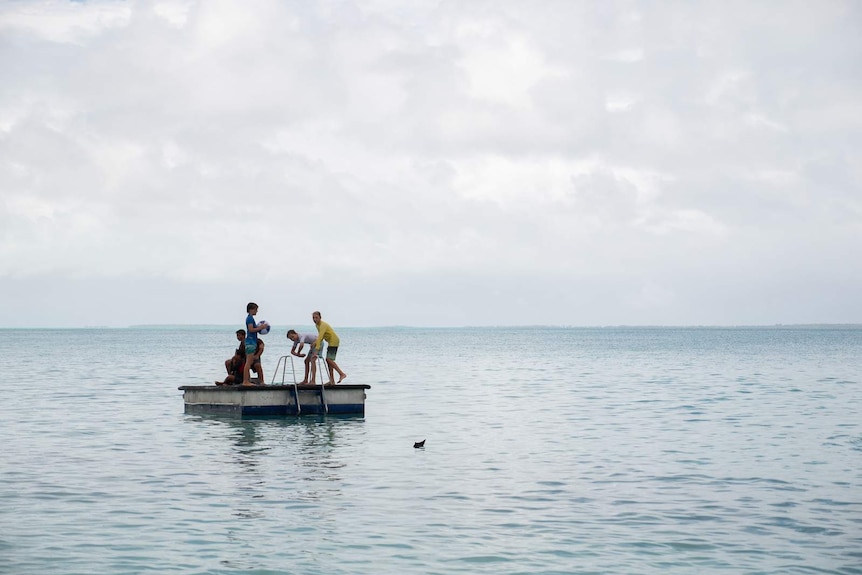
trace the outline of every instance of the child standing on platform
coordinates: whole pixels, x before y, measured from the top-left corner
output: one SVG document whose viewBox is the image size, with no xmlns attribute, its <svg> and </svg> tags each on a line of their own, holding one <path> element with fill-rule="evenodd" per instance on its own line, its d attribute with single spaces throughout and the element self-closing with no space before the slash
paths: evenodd
<svg viewBox="0 0 862 575">
<path fill-rule="evenodd" d="M 243 380 L 241 385 L 246 386 L 253 385 L 250 380 L 250 372 L 253 361 L 247 360 L 254 357 L 258 348 L 258 333 L 266 328 L 267 324 L 264 322 L 257 324 L 254 318 L 258 311 L 259 306 L 253 302 L 247 303 L 247 317 L 245 322 L 246 326 L 245 350 L 247 359 L 243 369 Z M 262 385 L 263 381 L 261 376 L 260 382 Z"/>
</svg>

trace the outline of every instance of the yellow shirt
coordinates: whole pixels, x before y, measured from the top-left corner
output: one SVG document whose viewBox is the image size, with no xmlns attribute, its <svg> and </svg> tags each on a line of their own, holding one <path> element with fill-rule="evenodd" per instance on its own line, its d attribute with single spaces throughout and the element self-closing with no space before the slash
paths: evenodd
<svg viewBox="0 0 862 575">
<path fill-rule="evenodd" d="M 322 341 L 326 341 L 329 347 L 338 347 L 340 340 L 330 325 L 322 319 L 317 325 L 319 334 L 314 346 L 316 348 L 320 348 Z"/>
</svg>

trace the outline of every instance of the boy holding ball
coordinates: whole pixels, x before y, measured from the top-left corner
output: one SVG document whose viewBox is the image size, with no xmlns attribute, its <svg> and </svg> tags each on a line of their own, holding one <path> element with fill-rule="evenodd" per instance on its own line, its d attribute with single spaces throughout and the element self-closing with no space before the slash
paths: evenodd
<svg viewBox="0 0 862 575">
<path fill-rule="evenodd" d="M 257 324 L 254 318 L 258 311 L 258 305 L 252 301 L 247 304 L 246 332 L 245 345 L 246 356 L 248 359 L 245 363 L 243 370 L 243 380 L 241 385 L 246 386 L 253 385 L 250 380 L 250 372 L 253 361 L 248 361 L 255 356 L 258 348 L 258 332 L 265 330 L 268 324 L 264 322 Z M 259 371 L 259 383 L 264 384 L 263 373 Z"/>
</svg>

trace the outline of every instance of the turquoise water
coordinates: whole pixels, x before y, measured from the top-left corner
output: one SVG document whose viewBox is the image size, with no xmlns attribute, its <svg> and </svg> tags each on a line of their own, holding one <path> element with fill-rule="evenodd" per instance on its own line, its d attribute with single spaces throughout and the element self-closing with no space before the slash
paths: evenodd
<svg viewBox="0 0 862 575">
<path fill-rule="evenodd" d="M 0 331 L 5 386 L 0 429 L 4 438 L 0 490 L 0 574 L 252 573 L 265 574 L 638 573 L 862 573 L 862 328 L 681 329 L 667 328 L 547 329 L 340 329 L 339 361 L 351 383 L 370 384 L 365 418 L 244 420 L 184 414 L 180 385 L 206 384 L 221 376 L 223 362 L 235 346 L 232 326 L 224 328 Z M 266 378 L 288 346 L 281 328 L 267 335 Z M 424 450 L 412 446 L 426 438 Z"/>
</svg>

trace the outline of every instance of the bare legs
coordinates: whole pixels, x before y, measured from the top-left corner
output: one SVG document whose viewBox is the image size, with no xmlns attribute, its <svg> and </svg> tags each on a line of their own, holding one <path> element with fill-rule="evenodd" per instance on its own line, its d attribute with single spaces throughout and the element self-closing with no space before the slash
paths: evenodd
<svg viewBox="0 0 862 575">
<path fill-rule="evenodd" d="M 316 379 L 316 356 L 309 353 L 306 357 L 304 362 L 305 366 L 305 371 L 304 378 L 300 384 L 303 385 L 310 384 L 315 385 Z M 309 373 L 311 377 L 309 378 Z"/>
<path fill-rule="evenodd" d="M 306 385 L 308 383 L 309 369 L 309 359 L 307 355 L 304 361 L 304 375 L 303 380 L 298 384 L 302 385 Z"/>
<path fill-rule="evenodd" d="M 258 377 L 258 384 L 263 385 L 265 384 L 265 378 L 261 361 L 256 361 L 252 368 L 256 373 Z"/>
<path fill-rule="evenodd" d="M 251 363 L 248 359 L 244 362 L 243 371 L 243 380 L 241 385 L 246 386 L 253 385 L 250 380 Z"/>
<path fill-rule="evenodd" d="M 342 371 L 334 360 L 328 359 L 326 360 L 329 378 L 329 385 L 335 385 L 334 376 L 333 370 L 339 374 L 338 384 L 344 379 L 348 375 Z"/>
</svg>

